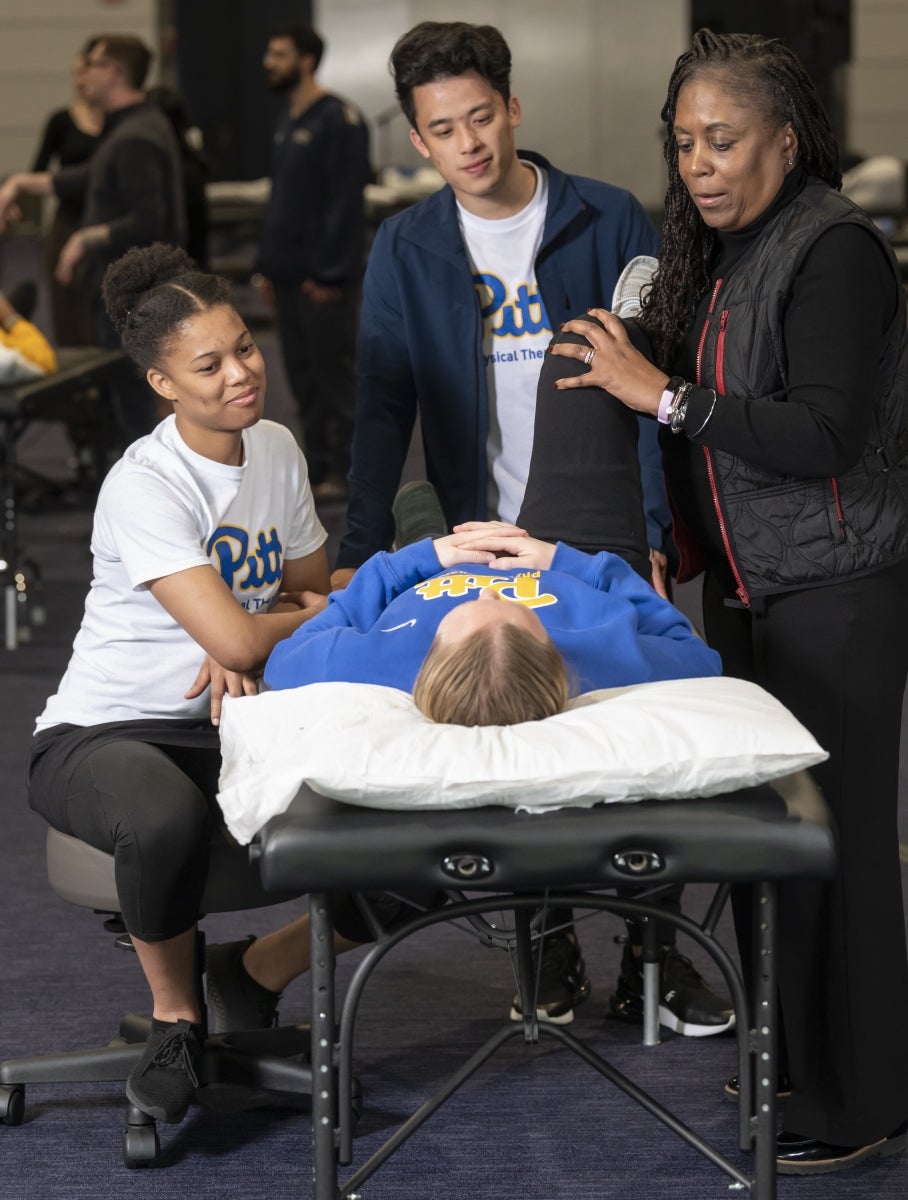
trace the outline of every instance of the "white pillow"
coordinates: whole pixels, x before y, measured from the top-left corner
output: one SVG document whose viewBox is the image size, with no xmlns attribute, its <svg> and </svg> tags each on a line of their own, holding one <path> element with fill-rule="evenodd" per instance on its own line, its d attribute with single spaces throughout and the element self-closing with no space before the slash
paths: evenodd
<svg viewBox="0 0 908 1200">
<path fill-rule="evenodd" d="M 783 706 L 759 686 L 721 676 L 651 683 L 589 693 L 574 700 L 567 711 L 544 720 L 517 725 L 472 728 L 434 724 L 422 716 L 407 693 L 375 685 L 327 682 L 245 698 L 225 698 L 220 727 L 223 758 L 219 799 L 228 827 L 240 843 L 248 842 L 270 817 L 286 809 L 302 782 L 328 797 L 381 809 L 462 808 L 496 803 L 538 812 L 568 804 L 591 806 L 594 802 L 708 796 L 766 781 L 821 762 L 828 757 L 805 728 Z"/>
</svg>

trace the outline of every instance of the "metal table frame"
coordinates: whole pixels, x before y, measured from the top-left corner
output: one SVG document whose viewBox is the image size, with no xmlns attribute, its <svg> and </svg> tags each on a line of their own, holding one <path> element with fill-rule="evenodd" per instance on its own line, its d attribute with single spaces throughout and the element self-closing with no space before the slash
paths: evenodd
<svg viewBox="0 0 908 1200">
<path fill-rule="evenodd" d="M 406 814 L 345 806 L 303 790 L 287 813 L 270 821 L 252 847 L 268 888 L 310 881 L 312 1025 L 314 1200 L 353 1200 L 362 1184 L 501 1046 L 519 1036 L 528 1044 L 554 1037 L 709 1160 L 756 1200 L 775 1200 L 776 982 L 776 881 L 796 877 L 827 877 L 835 868 L 835 841 L 829 815 L 810 777 L 803 773 L 775 783 L 708 800 L 652 801 L 563 810 L 534 816 L 493 808 Z M 598 910 L 645 919 L 645 1041 L 658 1041 L 658 959 L 654 917 L 670 920 L 710 955 L 722 974 L 735 1009 L 740 1087 L 738 1138 L 741 1151 L 753 1151 L 751 1170 L 729 1159 L 567 1029 L 536 1021 L 531 947 L 536 936 L 530 916 L 542 905 Z M 353 1048 L 356 1017 L 362 993 L 376 966 L 390 950 L 411 934 L 442 921 L 465 919 L 479 928 L 480 937 L 501 938 L 501 931 L 483 934 L 481 913 L 510 909 L 515 915 L 512 939 L 524 1021 L 505 1023 L 363 1164 L 339 1183 L 339 1168 L 352 1164 L 354 1119 Z M 332 891 L 355 888 L 361 876 L 360 907 L 369 912 L 365 891 L 460 884 L 471 890 L 443 908 L 421 913 L 380 937 L 357 966 L 338 1014 L 332 944 Z M 752 982 L 748 992 L 739 969 L 713 935 L 730 888 L 734 883 L 752 883 L 756 897 Z M 717 884 L 713 899 L 701 924 L 656 907 L 653 893 L 675 882 Z M 646 892 L 631 901 L 608 891 L 636 880 Z M 548 871 L 552 887 L 540 886 L 539 874 Z"/>
</svg>

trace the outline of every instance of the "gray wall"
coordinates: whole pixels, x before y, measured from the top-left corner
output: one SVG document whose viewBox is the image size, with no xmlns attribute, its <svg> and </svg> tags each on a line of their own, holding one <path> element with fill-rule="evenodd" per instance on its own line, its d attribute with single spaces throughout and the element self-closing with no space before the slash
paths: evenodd
<svg viewBox="0 0 908 1200">
<path fill-rule="evenodd" d="M 443 0 L 316 0 L 314 11 L 329 44 L 322 74 L 326 83 L 356 100 L 373 120 L 395 104 L 386 64 L 395 37 L 421 19 L 462 19 L 499 25 L 514 53 L 513 85 L 525 112 L 519 142 L 551 156 L 563 168 L 609 179 L 633 190 L 645 204 L 658 208 L 664 190 L 658 119 L 668 73 L 688 34 L 688 4 L 681 0 Z M 30 165 L 46 115 L 70 98 L 69 72 L 75 50 L 88 35 L 104 30 L 136 33 L 158 47 L 160 0 L 0 0 L 0 177 Z M 908 159 L 908 0 L 853 0 L 853 57 L 844 81 L 849 113 L 848 147 L 869 154 L 893 154 Z M 401 117 L 389 124 L 387 137 L 376 135 L 376 165 L 396 161 L 419 165 Z M 224 0 L 225 19 L 240 0 Z M 189 4 L 193 0 L 167 0 L 168 4 Z"/>
<path fill-rule="evenodd" d="M 387 67 L 388 53 L 399 35 L 419 20 L 463 20 L 497 25 L 508 41 L 513 55 L 512 90 L 521 101 L 523 118 L 517 144 L 542 152 L 564 169 L 603 178 L 631 189 L 647 206 L 660 207 L 664 192 L 659 114 L 671 65 L 684 45 L 688 27 L 688 5 L 678 0 L 647 0 L 636 4 L 619 0 L 392 0 L 315 0 L 316 21 L 329 44 L 321 74 L 328 85 L 356 100 L 371 118 L 397 107 Z M 418 166 L 423 162 L 409 144 L 405 119 L 396 117 L 384 137 L 379 130 L 375 139 L 377 167 L 392 161 Z"/>
<path fill-rule="evenodd" d="M 387 54 L 398 34 L 418 21 L 460 19 L 497 24 L 507 37 L 514 56 L 513 87 L 524 108 L 520 144 L 542 151 L 566 169 L 604 178 L 632 189 L 647 206 L 659 208 L 664 190 L 659 114 L 671 65 L 686 43 L 689 30 L 689 4 L 680 0 L 438 0 L 315 0 L 316 18 L 330 45 L 322 76 L 339 90 L 347 92 L 373 117 L 395 104 L 386 68 Z M 891 154 L 908 161 L 908 0 L 852 0 L 852 56 L 840 85 L 847 104 L 847 131 L 843 148 L 868 154 Z M 377 137 L 378 162 L 421 162 L 407 142 L 403 118 L 392 123 L 389 138 Z"/>
<path fill-rule="evenodd" d="M 869 155 L 894 155 L 908 162 L 908 0 L 852 0 L 852 61 L 846 72 L 846 89 L 848 116 L 848 148 Z"/>
<path fill-rule="evenodd" d="M 120 0 L 115 5 L 98 0 L 0 0 L 0 177 L 30 167 L 46 117 L 55 109 L 66 105 L 72 97 L 70 70 L 76 52 L 88 37 L 101 32 L 134 34 L 154 46 L 158 45 L 157 0 Z"/>
</svg>

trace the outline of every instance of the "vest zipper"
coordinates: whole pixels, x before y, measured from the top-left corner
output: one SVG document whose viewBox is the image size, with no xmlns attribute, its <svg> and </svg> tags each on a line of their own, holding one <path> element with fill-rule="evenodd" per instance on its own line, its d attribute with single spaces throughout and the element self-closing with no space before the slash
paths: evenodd
<svg viewBox="0 0 908 1200">
<path fill-rule="evenodd" d="M 847 541 L 846 525 L 840 497 L 838 481 L 837 477 L 830 477 L 830 481 L 832 489 L 837 517 L 842 541 Z"/>
<path fill-rule="evenodd" d="M 730 540 L 720 503 L 712 459 L 708 446 L 702 446 L 714 507 L 727 560 L 731 568 L 736 584 L 736 596 L 746 608 L 750 606 L 749 596 L 732 552 Z M 715 377 L 716 390 L 719 395 L 725 395 L 724 380 L 724 350 L 725 332 L 729 315 L 729 310 L 722 310 L 717 341 Z M 703 350 L 712 315 L 714 311 L 723 280 L 718 279 L 714 288 L 709 307 L 706 321 L 699 342 L 696 363 L 696 383 L 702 386 L 701 371 Z"/>
</svg>

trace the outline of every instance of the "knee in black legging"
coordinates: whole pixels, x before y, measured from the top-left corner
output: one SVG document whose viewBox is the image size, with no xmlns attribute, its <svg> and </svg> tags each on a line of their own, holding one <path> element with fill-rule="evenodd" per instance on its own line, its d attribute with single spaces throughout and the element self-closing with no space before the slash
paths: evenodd
<svg viewBox="0 0 908 1200">
<path fill-rule="evenodd" d="M 81 787 L 72 794 L 69 805 L 70 824 L 74 835 L 114 855 L 117 890 L 124 922 L 129 932 L 148 942 L 174 937 L 191 927 L 197 918 L 207 874 L 209 844 L 215 823 L 213 804 L 194 781 L 158 747 L 143 743 L 111 742 L 91 753 L 79 770 Z"/>
</svg>

